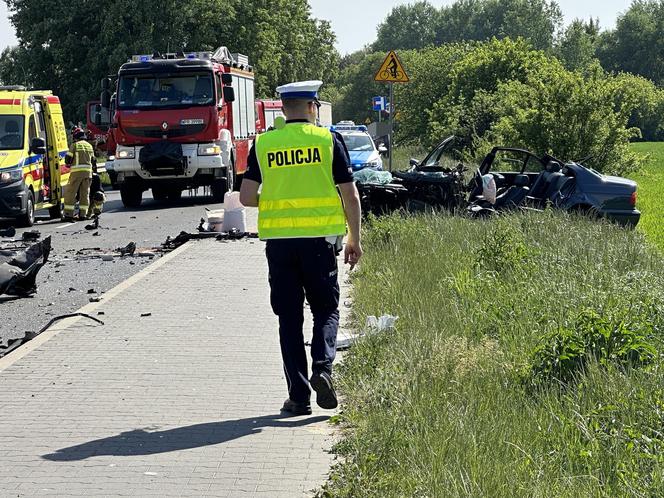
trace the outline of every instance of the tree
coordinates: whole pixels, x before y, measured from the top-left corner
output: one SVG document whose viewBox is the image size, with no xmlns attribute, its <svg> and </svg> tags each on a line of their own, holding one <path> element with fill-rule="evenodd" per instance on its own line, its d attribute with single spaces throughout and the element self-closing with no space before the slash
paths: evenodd
<svg viewBox="0 0 664 498">
<path fill-rule="evenodd" d="M 664 39 L 661 35 L 664 31 L 664 0 L 635 0 L 627 11 L 618 18 L 615 30 L 606 32 L 601 36 L 597 53 L 602 64 L 607 70 L 628 72 L 646 77 L 660 85 L 664 85 Z"/>
<path fill-rule="evenodd" d="M 515 39 L 519 37 L 526 39 L 537 49 L 550 49 L 553 45 L 554 37 L 562 22 L 562 13 L 556 1 L 538 0 L 459 0 L 450 6 L 441 8 L 437 33 L 437 43 L 441 43 L 474 40 L 488 40 L 495 37 L 499 39 L 507 37 Z"/>
<path fill-rule="evenodd" d="M 385 20 L 378 26 L 377 39 L 373 45 L 374 51 L 385 51 L 401 49 L 415 49 L 433 45 L 436 40 L 436 29 L 439 14 L 438 10 L 425 0 L 410 4 L 395 6 Z"/>
<path fill-rule="evenodd" d="M 188 50 L 213 50 L 224 42 L 232 51 L 247 54 L 256 70 L 256 91 L 259 96 L 273 95 L 275 86 L 290 80 L 310 78 L 329 78 L 338 61 L 338 56 L 333 46 L 335 39 L 328 22 L 312 19 L 307 0 L 158 0 L 118 0 L 101 4 L 83 1 L 75 6 L 62 0 L 7 0 L 20 45 L 18 51 L 5 51 L 0 59 L 0 75 L 7 84 L 7 78 L 17 78 L 8 68 L 14 59 L 25 53 L 30 54 L 22 63 L 28 83 L 32 86 L 54 90 L 62 99 L 66 115 L 71 119 L 82 117 L 85 101 L 100 95 L 100 78 L 114 73 L 132 54 Z"/>
<path fill-rule="evenodd" d="M 556 55 L 560 58 L 568 69 L 580 69 L 588 66 L 595 58 L 595 54 L 599 36 L 599 20 L 594 20 L 591 18 L 587 23 L 581 19 L 576 19 L 566 28 L 564 33 L 557 45 L 555 51 Z"/>
</svg>

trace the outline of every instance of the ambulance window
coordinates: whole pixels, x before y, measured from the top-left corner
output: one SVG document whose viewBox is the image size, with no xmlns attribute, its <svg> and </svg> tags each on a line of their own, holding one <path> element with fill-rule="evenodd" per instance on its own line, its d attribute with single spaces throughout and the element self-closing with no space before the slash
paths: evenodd
<svg viewBox="0 0 664 498">
<path fill-rule="evenodd" d="M 38 136 L 35 121 L 34 115 L 31 115 L 29 119 L 29 128 L 28 133 L 29 139 L 29 143 L 32 143 L 33 138 L 37 138 Z"/>
</svg>

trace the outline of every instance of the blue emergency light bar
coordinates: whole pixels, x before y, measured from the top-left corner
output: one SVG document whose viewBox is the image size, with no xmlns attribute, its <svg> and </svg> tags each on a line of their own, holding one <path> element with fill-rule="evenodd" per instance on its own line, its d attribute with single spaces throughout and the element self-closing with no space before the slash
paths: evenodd
<svg viewBox="0 0 664 498">
<path fill-rule="evenodd" d="M 351 131 L 368 132 L 368 128 L 363 125 L 356 125 L 352 122 L 343 122 L 343 121 L 335 125 L 330 126 L 330 131 Z"/>
</svg>

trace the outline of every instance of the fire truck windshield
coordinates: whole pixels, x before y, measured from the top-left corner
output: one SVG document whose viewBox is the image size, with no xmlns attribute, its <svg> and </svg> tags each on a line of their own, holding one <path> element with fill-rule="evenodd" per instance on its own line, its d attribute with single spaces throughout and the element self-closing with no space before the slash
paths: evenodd
<svg viewBox="0 0 664 498">
<path fill-rule="evenodd" d="M 212 73 L 208 72 L 199 73 L 165 74 L 149 74 L 125 75 L 120 78 L 119 88 L 118 109 L 156 108 L 211 105 L 214 101 L 214 90 Z"/>
</svg>

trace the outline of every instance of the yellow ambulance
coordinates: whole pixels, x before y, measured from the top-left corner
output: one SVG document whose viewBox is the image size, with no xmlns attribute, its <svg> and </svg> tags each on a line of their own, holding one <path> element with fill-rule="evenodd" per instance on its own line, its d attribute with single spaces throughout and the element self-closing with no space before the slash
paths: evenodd
<svg viewBox="0 0 664 498">
<path fill-rule="evenodd" d="M 68 150 L 68 144 L 60 100 L 49 91 L 38 90 L 31 91 L 19 86 L 0 87 L 0 218 L 13 218 L 20 226 L 33 226 L 36 210 L 48 209 L 51 217 L 60 217 L 63 203 L 63 187 L 67 182 L 69 175 L 69 168 L 65 163 L 64 158 Z"/>
</svg>

